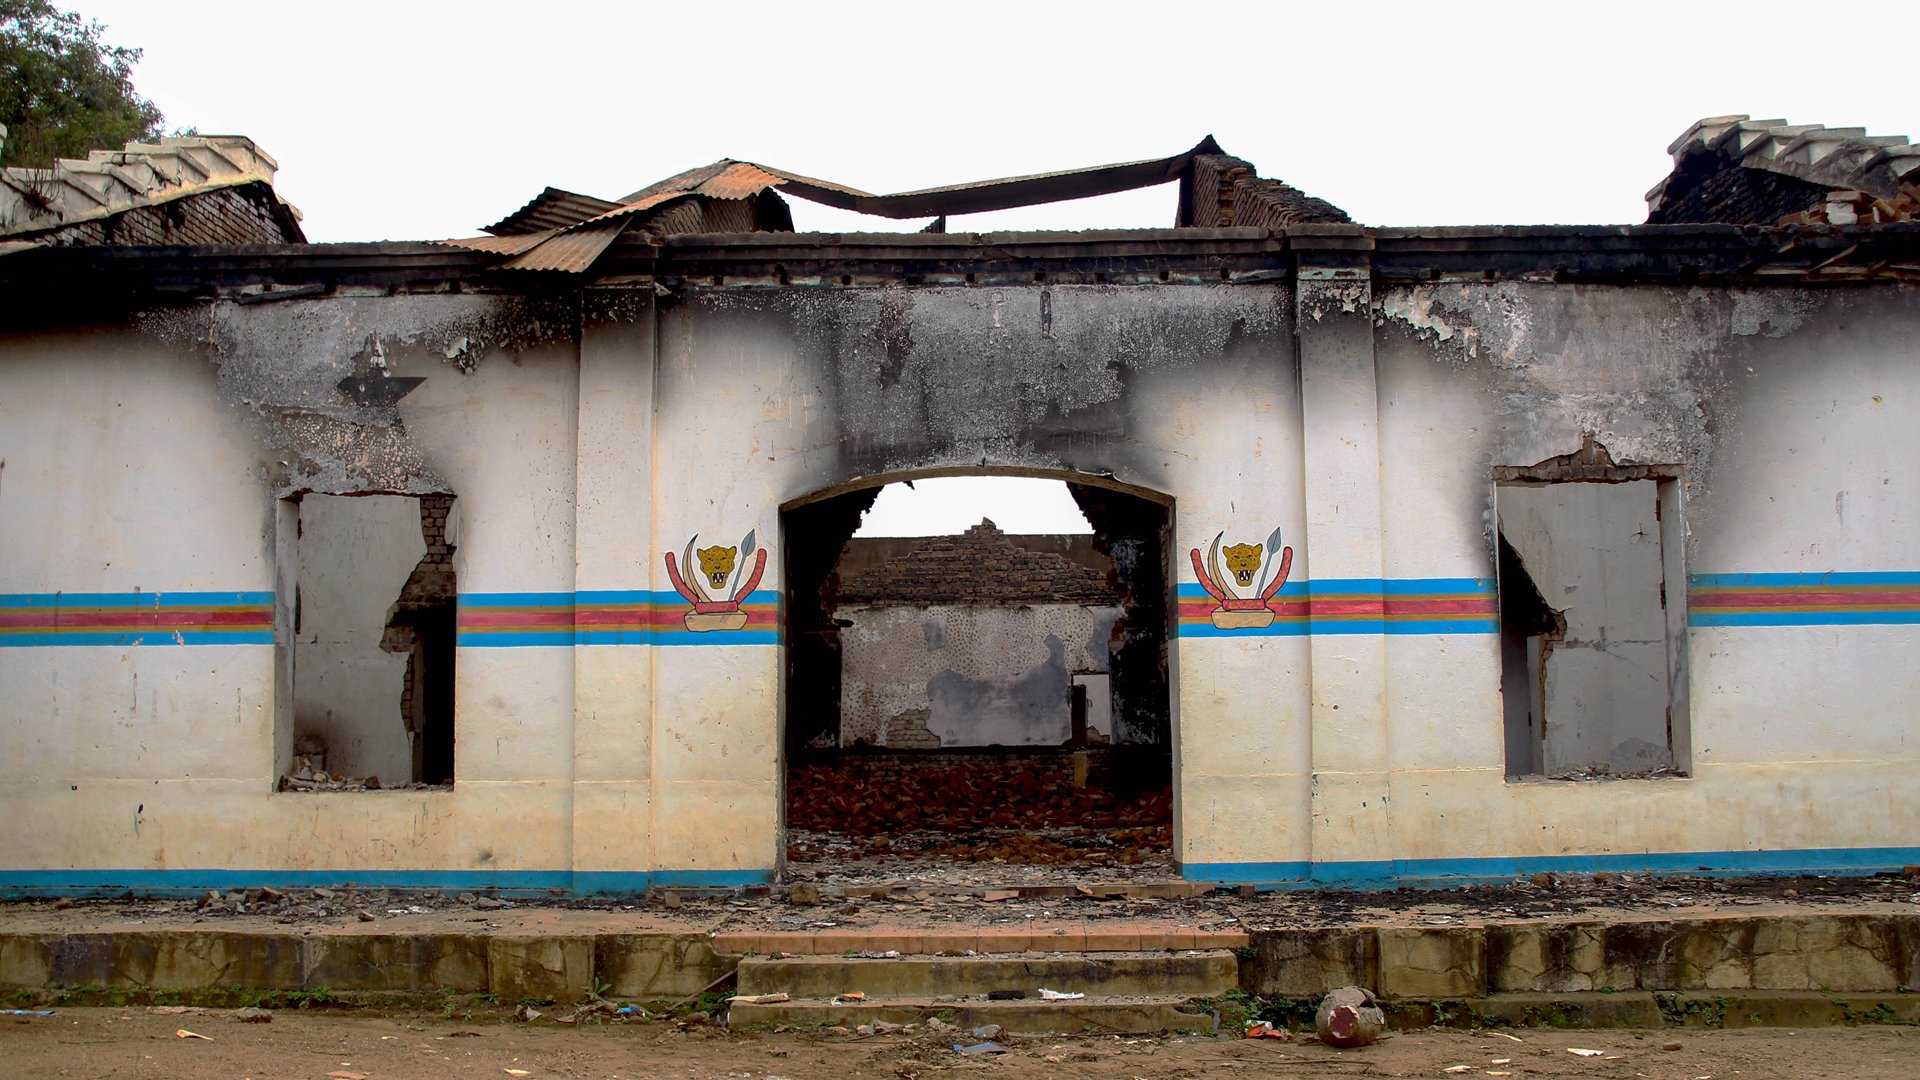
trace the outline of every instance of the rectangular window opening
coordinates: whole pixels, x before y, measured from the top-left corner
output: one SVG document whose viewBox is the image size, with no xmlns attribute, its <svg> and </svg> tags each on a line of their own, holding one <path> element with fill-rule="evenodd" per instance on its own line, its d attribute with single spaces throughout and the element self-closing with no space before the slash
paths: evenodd
<svg viewBox="0 0 1920 1080">
<path fill-rule="evenodd" d="M 1550 462 L 1530 469 L 1498 469 L 1495 500 L 1506 769 L 1508 776 L 1565 779 L 1617 779 L 1685 775 L 1689 769 L 1685 602 L 1677 470 L 1604 465 L 1577 468 L 1577 477 L 1556 478 Z"/>
<path fill-rule="evenodd" d="M 292 579 L 291 640 L 284 693 L 291 706 L 282 712 L 291 728 L 290 744 L 282 742 L 281 791 L 355 791 L 400 788 L 446 788 L 454 782 L 454 685 L 457 521 L 453 495 L 307 495 L 289 503 L 293 538 L 283 575 Z"/>
</svg>

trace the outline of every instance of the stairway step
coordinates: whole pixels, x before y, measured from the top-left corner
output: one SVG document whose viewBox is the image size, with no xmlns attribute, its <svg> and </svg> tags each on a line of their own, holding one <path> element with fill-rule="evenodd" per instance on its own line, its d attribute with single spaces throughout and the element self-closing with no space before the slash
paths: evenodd
<svg viewBox="0 0 1920 1080">
<path fill-rule="evenodd" d="M 1238 987 L 1238 959 L 1229 950 L 1195 950 L 1182 952 L 1117 952 L 1053 954 L 1041 956 L 956 956 L 909 955 L 894 959 L 806 956 L 784 958 L 748 957 L 738 967 L 738 991 L 742 996 L 784 992 L 795 998 L 826 999 L 855 990 L 873 996 L 981 996 L 997 990 L 1021 990 L 1035 997 L 1039 988 L 1104 996 L 1135 995 L 1215 996 Z"/>
<path fill-rule="evenodd" d="M 1094 997 L 1065 1002 L 1033 1000 L 993 1001 L 975 997 L 957 1002 L 937 1002 L 928 997 L 898 997 L 838 1005 L 824 999 L 802 999 L 770 1004 L 733 1003 L 727 1021 L 736 1031 L 752 1026 L 787 1025 L 802 1027 L 858 1026 L 871 1023 L 922 1024 L 935 1017 L 958 1027 L 953 1041 L 969 1043 L 977 1041 L 970 1029 L 985 1024 L 997 1024 L 1010 1034 L 1068 1034 L 1088 1032 L 1141 1033 L 1164 1031 L 1213 1031 L 1217 1018 L 1180 995 Z"/>
</svg>

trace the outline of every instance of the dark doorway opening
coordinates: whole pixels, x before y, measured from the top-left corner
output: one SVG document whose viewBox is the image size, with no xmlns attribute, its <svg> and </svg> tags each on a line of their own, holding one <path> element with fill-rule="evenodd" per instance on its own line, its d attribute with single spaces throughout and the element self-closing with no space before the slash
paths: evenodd
<svg viewBox="0 0 1920 1080">
<path fill-rule="evenodd" d="M 797 878 L 870 875 L 976 878 L 1017 867 L 1171 875 L 1171 727 L 1168 682 L 1170 508 L 1161 502 L 1105 487 L 1068 483 L 1063 486 L 1093 531 L 1075 535 L 1009 533 L 988 520 L 945 536 L 854 536 L 881 488 L 866 488 L 789 507 L 785 513 L 787 655 L 784 760 L 787 872 Z"/>
</svg>

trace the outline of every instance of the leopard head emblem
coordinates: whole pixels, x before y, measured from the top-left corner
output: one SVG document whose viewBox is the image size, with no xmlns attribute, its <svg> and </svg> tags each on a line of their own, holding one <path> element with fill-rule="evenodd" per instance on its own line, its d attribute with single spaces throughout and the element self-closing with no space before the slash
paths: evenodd
<svg viewBox="0 0 1920 1080">
<path fill-rule="evenodd" d="M 711 587 L 717 590 L 724 588 L 736 565 L 737 548 L 732 546 L 725 547 L 715 546 L 697 550 L 701 573 L 707 578 Z"/>
<path fill-rule="evenodd" d="M 1258 544 L 1237 544 L 1224 547 L 1227 567 L 1238 585 L 1244 587 L 1252 585 L 1260 565 L 1263 546 Z"/>
</svg>

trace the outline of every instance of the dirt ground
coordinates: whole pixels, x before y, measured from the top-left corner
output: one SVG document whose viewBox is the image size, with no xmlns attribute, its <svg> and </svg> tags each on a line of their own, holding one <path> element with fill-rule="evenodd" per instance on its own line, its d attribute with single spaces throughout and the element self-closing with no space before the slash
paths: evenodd
<svg viewBox="0 0 1920 1080">
<path fill-rule="evenodd" d="M 504 1010 L 448 1017 L 429 1012 L 276 1012 L 269 1023 L 244 1023 L 228 1011 L 164 1012 L 135 1008 L 56 1008 L 51 1016 L 0 1016 L 0 1051 L 12 1076 L 141 1080 L 399 1080 L 449 1077 L 591 1078 L 722 1077 L 744 1080 L 837 1080 L 844 1077 L 998 1076 L 1012 1078 L 1132 1078 L 1241 1076 L 1386 1077 L 1502 1076 L 1694 1080 L 1741 1078 L 1897 1080 L 1920 1077 L 1920 1027 L 1653 1031 L 1525 1031 L 1517 1035 L 1439 1030 L 1399 1033 L 1372 1047 L 1342 1051 L 1309 1043 L 1217 1037 L 1002 1037 L 1005 1054 L 957 1053 L 950 1039 L 921 1030 L 863 1038 L 798 1032 L 734 1034 L 712 1025 L 645 1019 L 564 1026 L 544 1019 L 519 1024 Z M 178 1036 L 185 1029 L 208 1039 Z"/>
</svg>

